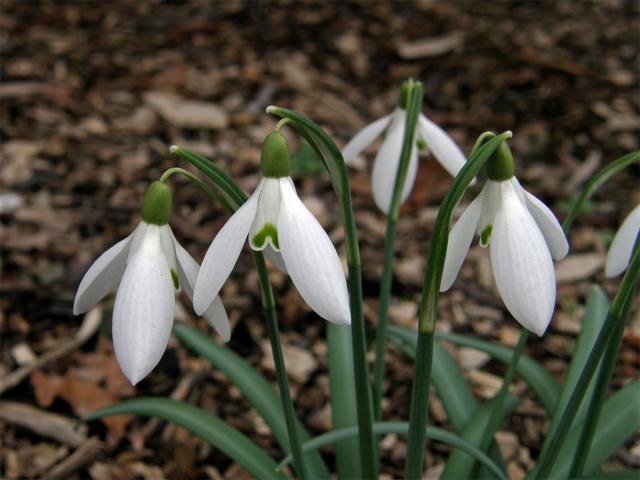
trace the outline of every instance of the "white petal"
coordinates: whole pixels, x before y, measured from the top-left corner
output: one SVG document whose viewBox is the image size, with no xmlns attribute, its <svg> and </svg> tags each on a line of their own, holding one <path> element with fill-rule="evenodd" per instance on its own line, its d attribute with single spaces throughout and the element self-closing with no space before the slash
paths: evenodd
<svg viewBox="0 0 640 480">
<path fill-rule="evenodd" d="M 193 257 L 174 239 L 177 259 L 177 271 L 179 280 L 182 287 L 187 296 L 193 301 L 193 292 L 199 270 L 199 266 Z M 229 340 L 230 336 L 230 328 L 227 315 L 219 296 L 216 296 L 212 303 L 203 315 L 208 322 L 222 337 L 225 342 Z"/>
<path fill-rule="evenodd" d="M 402 116 L 392 123 L 383 143 L 375 158 L 372 175 L 373 193 L 375 202 L 378 207 L 383 213 L 387 214 L 390 207 L 404 136 L 405 118 Z M 414 143 L 412 149 L 411 156 L 408 170 L 401 198 L 401 202 L 405 200 L 409 197 L 414 184 L 418 166 L 417 155 L 417 149 Z"/>
<path fill-rule="evenodd" d="M 419 117 L 419 135 L 423 138 L 429 149 L 442 166 L 453 176 L 455 177 L 466 162 L 466 157 L 460 149 L 455 143 L 441 128 L 426 117 L 422 113 Z"/>
<path fill-rule="evenodd" d="M 345 277 L 339 257 L 327 234 L 316 219 L 300 200 L 291 185 L 283 179 L 280 180 L 282 201 L 278 223 L 278 229 L 282 255 L 293 282 L 303 298 L 316 313 L 325 319 L 337 324 L 350 324 L 349 296 Z"/>
<path fill-rule="evenodd" d="M 287 274 L 286 266 L 283 258 L 281 252 L 275 250 L 270 246 L 272 245 L 268 245 L 263 251 L 263 253 L 268 260 L 280 271 Z"/>
<path fill-rule="evenodd" d="M 640 205 L 637 205 L 627 217 L 616 234 L 611 244 L 607 258 L 605 270 L 605 276 L 611 278 L 619 275 L 627 268 L 630 262 L 637 235 L 640 229 Z"/>
<path fill-rule="evenodd" d="M 441 292 L 448 290 L 455 280 L 467 254 L 475 232 L 479 219 L 482 206 L 482 196 L 477 196 L 463 213 L 453 227 L 449 235 L 447 251 L 444 266 L 440 289 Z"/>
<path fill-rule="evenodd" d="M 117 292 L 113 313 L 113 339 L 116 356 L 125 375 L 134 385 L 148 374 L 158 363 L 167 345 L 174 316 L 175 296 L 169 266 L 161 249 L 159 226 L 149 225 L 139 248 L 130 259 Z"/>
<path fill-rule="evenodd" d="M 392 115 L 387 115 L 371 123 L 358 132 L 347 144 L 342 150 L 342 154 L 346 164 L 348 164 L 363 151 L 366 147 L 370 145 L 377 136 L 381 134 L 383 130 L 387 127 L 391 120 Z"/>
<path fill-rule="evenodd" d="M 551 256 L 543 236 L 532 217 L 520 200 L 511 182 L 500 182 L 501 191 L 500 204 L 496 217 L 490 244 L 491 261 L 496 283 L 505 304 L 515 319 L 526 328 L 540 336 L 544 333 L 551 319 L 554 310 L 556 293 L 555 275 Z"/>
<path fill-rule="evenodd" d="M 171 271 L 177 274 L 177 269 L 176 252 L 175 245 L 177 243 L 171 229 L 169 225 L 164 225 L 159 227 L 160 231 L 160 235 L 161 247 Z M 176 290 L 180 290 L 180 285 L 178 285 Z"/>
<path fill-rule="evenodd" d="M 82 279 L 78 288 L 74 302 L 73 313 L 77 315 L 85 312 L 95 305 L 111 291 L 116 289 L 124 272 L 126 266 L 126 262 L 134 235 L 140 228 L 140 224 L 133 233 L 124 239 L 115 244 L 101 255 L 91 266 Z"/>
<path fill-rule="evenodd" d="M 263 178 L 262 185 L 259 195 L 257 208 L 249 233 L 249 241 L 251 248 L 257 251 L 263 250 L 268 245 L 278 252 L 279 250 L 271 236 L 267 236 L 259 246 L 254 243 L 254 237 L 259 233 L 268 225 L 277 230 L 277 220 L 280 207 L 280 194 L 279 179 L 275 178 Z"/>
<path fill-rule="evenodd" d="M 558 260 L 562 259 L 568 254 L 569 246 L 567 239 L 560 224 L 552 212 L 543 202 L 533 195 L 520 187 L 524 193 L 527 207 L 537 224 L 543 235 L 551 253 L 553 259 Z"/>
<path fill-rule="evenodd" d="M 206 254 L 199 271 L 194 291 L 193 301 L 195 313 L 202 315 L 209 307 L 218 293 L 224 282 L 228 277 L 239 256 L 250 229 L 257 208 L 257 204 L 262 184 L 262 182 L 251 196 L 231 217 L 215 237 Z"/>
<path fill-rule="evenodd" d="M 490 228 L 489 232 L 493 231 L 495 219 L 500 202 L 500 198 L 503 182 L 499 182 L 488 180 L 482 190 L 480 194 L 482 198 L 482 209 L 477 227 L 477 233 L 480 237 L 480 247 L 486 248 L 490 242 L 491 232 L 486 240 L 482 234 L 486 228 Z"/>
</svg>

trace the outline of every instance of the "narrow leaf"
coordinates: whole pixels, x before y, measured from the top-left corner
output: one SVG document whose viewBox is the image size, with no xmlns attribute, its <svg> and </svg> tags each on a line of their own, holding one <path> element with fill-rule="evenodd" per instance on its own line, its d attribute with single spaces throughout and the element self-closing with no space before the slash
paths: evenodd
<svg viewBox="0 0 640 480">
<path fill-rule="evenodd" d="M 268 380 L 237 354 L 228 348 L 217 343 L 204 333 L 186 324 L 175 322 L 173 328 L 174 334 L 191 350 L 205 358 L 216 368 L 224 373 L 263 418 L 283 450 L 290 454 L 288 436 L 286 423 L 282 408 L 282 404 L 276 392 Z M 305 471 L 313 478 L 329 478 L 330 475 L 318 452 L 311 452 L 305 456 Z M 306 441 L 309 437 L 301 423 L 297 422 L 298 431 L 302 442 Z"/>
<path fill-rule="evenodd" d="M 278 470 L 275 462 L 265 452 L 242 433 L 217 417 L 199 408 L 187 403 L 165 398 L 155 397 L 145 397 L 130 400 L 95 411 L 85 417 L 86 422 L 107 416 L 125 414 L 136 414 L 146 416 L 155 416 L 176 424 L 188 430 L 220 450 L 252 474 L 259 478 L 290 478 Z"/>
</svg>

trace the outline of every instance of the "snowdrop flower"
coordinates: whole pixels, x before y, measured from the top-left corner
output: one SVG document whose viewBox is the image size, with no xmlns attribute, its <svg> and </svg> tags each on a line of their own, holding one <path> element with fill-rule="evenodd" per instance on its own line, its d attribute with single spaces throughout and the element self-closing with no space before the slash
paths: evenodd
<svg viewBox="0 0 640 480">
<path fill-rule="evenodd" d="M 194 297 L 194 307 L 197 313 L 205 311 L 209 307 L 233 268 L 247 238 L 252 249 L 258 251 L 268 248 L 280 253 L 287 271 L 302 297 L 313 310 L 326 320 L 339 324 L 350 324 L 349 299 L 345 277 L 339 257 L 330 239 L 319 223 L 298 197 L 293 182 L 290 177 L 290 161 L 286 139 L 277 130 L 266 137 L 262 150 L 261 167 L 264 176 L 255 191 L 241 207 L 235 212 L 214 239 L 203 261 L 196 283 Z"/>
<path fill-rule="evenodd" d="M 383 213 L 388 214 L 390 206 L 404 138 L 406 116 L 407 90 L 407 81 L 402 86 L 399 106 L 389 115 L 383 117 L 366 126 L 354 136 L 342 150 L 343 157 L 348 165 L 382 133 L 385 132 L 384 140 L 375 157 L 372 174 L 373 194 L 376 205 Z M 401 196 L 401 204 L 411 195 L 418 168 L 418 152 L 426 154 L 432 152 L 434 156 L 452 176 L 456 176 L 466 161 L 466 157 L 455 143 L 443 130 L 424 115 L 420 114 L 418 120 L 413 147 Z"/>
<path fill-rule="evenodd" d="M 631 212 L 624 221 L 615 236 L 610 247 L 607 257 L 605 269 L 605 276 L 609 278 L 616 277 L 626 270 L 630 263 L 634 247 L 640 228 L 640 203 Z"/>
<path fill-rule="evenodd" d="M 73 310 L 75 315 L 84 313 L 96 304 L 112 290 L 117 290 L 114 308 L 112 333 L 116 357 L 125 375 L 134 385 L 146 376 L 159 362 L 167 346 L 174 317 L 175 303 L 175 292 L 182 287 L 188 296 L 192 297 L 199 266 L 191 256 L 176 240 L 168 224 L 171 213 L 172 194 L 170 188 L 162 182 L 153 182 L 145 194 L 142 211 L 142 220 L 132 233 L 102 254 L 92 265 L 82 279 L 76 295 Z M 203 313 L 208 322 L 219 332 L 226 342 L 231 335 L 227 315 L 220 300 L 217 296 Z"/>
<path fill-rule="evenodd" d="M 481 247 L 490 247 L 491 264 L 497 287 L 507 308 L 518 322 L 541 337 L 545 331 L 554 312 L 556 293 L 555 273 L 552 259 L 559 260 L 567 255 L 569 247 L 561 226 L 551 211 L 537 198 L 523 189 L 513 174 L 513 160 L 508 146 L 504 142 L 487 164 L 488 180 L 478 197 L 474 199 L 455 224 L 450 232 L 440 291 L 448 291 L 457 276 L 475 233 L 479 234 Z"/>
</svg>

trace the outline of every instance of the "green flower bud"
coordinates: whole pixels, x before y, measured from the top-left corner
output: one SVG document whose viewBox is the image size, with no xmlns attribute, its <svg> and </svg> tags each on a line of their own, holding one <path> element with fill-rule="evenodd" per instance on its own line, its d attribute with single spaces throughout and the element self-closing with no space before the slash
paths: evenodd
<svg viewBox="0 0 640 480">
<path fill-rule="evenodd" d="M 274 131 L 266 137 L 262 147 L 261 158 L 261 169 L 264 176 L 274 178 L 287 177 L 291 175 L 291 161 L 287 142 L 284 136 L 278 131 Z"/>
<path fill-rule="evenodd" d="M 514 166 L 512 154 L 510 149 L 506 142 L 502 142 L 487 163 L 487 175 L 490 180 L 495 181 L 502 181 L 510 179 L 514 176 Z"/>
<path fill-rule="evenodd" d="M 172 211 L 172 191 L 169 186 L 162 182 L 158 181 L 154 181 L 145 192 L 142 209 L 142 217 L 143 221 L 149 224 L 162 225 L 168 224 Z"/>
</svg>

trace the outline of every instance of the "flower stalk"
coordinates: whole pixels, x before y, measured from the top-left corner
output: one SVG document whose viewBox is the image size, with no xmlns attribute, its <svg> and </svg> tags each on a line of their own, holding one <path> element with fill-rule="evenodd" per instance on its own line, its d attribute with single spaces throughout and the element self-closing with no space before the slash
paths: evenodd
<svg viewBox="0 0 640 480">
<path fill-rule="evenodd" d="M 412 396 L 410 410 L 410 424 L 407 457 L 405 468 L 405 479 L 417 479 L 421 477 L 426 439 L 425 432 L 428 415 L 428 396 L 431 377 L 431 370 L 434 338 L 440 287 L 447 247 L 450 220 L 454 209 L 469 185 L 482 167 L 504 140 L 511 137 L 511 132 L 504 132 L 472 151 L 468 161 L 460 171 L 446 194 L 436 220 L 434 233 L 430 246 L 428 260 L 419 312 L 418 338 L 416 352 L 416 365 L 412 387 Z"/>
<path fill-rule="evenodd" d="M 416 82 L 411 79 L 402 84 L 403 99 L 407 102 L 403 106 L 406 110 L 406 118 L 404 136 L 398 169 L 396 174 L 391 203 L 387 220 L 387 225 L 384 244 L 383 272 L 381 277 L 375 351 L 373 399 L 374 411 L 374 419 L 378 422 L 381 418 L 381 406 L 383 377 L 384 373 L 385 345 L 387 335 L 388 311 L 391 292 L 392 276 L 392 266 L 396 233 L 396 227 L 400 209 L 402 191 L 407 173 L 412 148 L 414 148 L 414 139 L 416 128 L 422 105 L 423 91 L 421 82 Z"/>
</svg>

